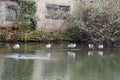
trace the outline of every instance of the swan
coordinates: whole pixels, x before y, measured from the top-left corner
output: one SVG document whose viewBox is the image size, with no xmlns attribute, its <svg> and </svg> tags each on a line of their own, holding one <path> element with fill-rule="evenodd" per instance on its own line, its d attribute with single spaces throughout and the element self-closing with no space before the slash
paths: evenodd
<svg viewBox="0 0 120 80">
<path fill-rule="evenodd" d="M 76 46 L 76 44 L 74 43 L 72 43 L 67 46 L 70 48 L 75 48 Z"/>
<path fill-rule="evenodd" d="M 99 44 L 98 47 L 98 49 L 103 49 L 105 47 L 101 44 Z"/>
<path fill-rule="evenodd" d="M 93 44 L 88 44 L 88 46 L 90 49 L 94 49 L 95 47 L 95 45 Z"/>
<path fill-rule="evenodd" d="M 51 44 L 49 42 L 47 45 L 46 43 L 46 48 L 51 48 Z"/>
<path fill-rule="evenodd" d="M 19 49 L 20 47 L 20 45 L 18 43 L 14 45 L 13 48 L 15 49 Z"/>
</svg>

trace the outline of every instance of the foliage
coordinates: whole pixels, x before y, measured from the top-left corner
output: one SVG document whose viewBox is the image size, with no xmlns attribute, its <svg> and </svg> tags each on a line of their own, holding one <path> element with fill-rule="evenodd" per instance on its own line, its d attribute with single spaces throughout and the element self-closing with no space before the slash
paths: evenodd
<svg viewBox="0 0 120 80">
<path fill-rule="evenodd" d="M 119 27 L 120 23 L 120 8 L 119 1 L 118 1 L 113 4 L 112 4 L 108 1 L 104 2 L 100 2 L 90 3 L 82 3 L 82 2 L 78 4 L 78 6 L 76 10 L 76 14 L 73 16 L 68 20 L 70 24 L 69 25 L 72 29 L 70 30 L 73 30 L 69 32 L 69 27 L 66 31 L 69 33 L 66 33 L 70 35 L 67 35 L 71 37 L 76 36 L 72 34 L 76 33 L 79 37 L 79 34 L 81 37 L 83 33 L 86 33 L 87 37 L 88 36 L 87 40 L 88 44 L 89 42 L 97 44 L 98 43 L 105 43 L 103 44 L 109 46 L 113 46 L 118 47 L 116 46 L 120 45 L 120 25 Z M 73 29 L 77 27 L 79 30 L 79 32 Z M 81 34 L 81 30 L 83 31 Z M 75 41 L 78 37 L 75 39 L 74 39 Z"/>
<path fill-rule="evenodd" d="M 37 30 L 32 31 L 28 32 L 27 32 L 22 28 L 21 27 L 19 29 L 19 27 L 5 26 L 1 28 L 0 31 L 0 41 L 39 41 L 54 40 L 60 40 L 61 38 L 61 32 L 60 31 L 48 32 Z M 20 24 L 18 25 L 20 26 Z"/>
<path fill-rule="evenodd" d="M 27 30 L 31 30 L 29 31 L 34 30 L 35 30 L 36 25 L 36 21 L 34 17 L 34 15 L 36 11 L 36 7 L 35 2 L 31 1 L 18 1 L 18 5 L 20 6 L 19 12 L 20 20 L 25 26 L 26 31 Z"/>
<path fill-rule="evenodd" d="M 62 36 L 63 40 L 76 41 L 80 40 L 79 39 L 79 30 L 76 26 L 75 28 L 69 27 L 71 28 L 67 28 L 62 34 Z"/>
<path fill-rule="evenodd" d="M 21 10 L 19 11 L 23 14 L 20 14 L 24 16 L 27 15 L 34 15 L 36 11 L 36 9 L 35 2 L 31 1 L 19 1 L 18 3 L 20 7 Z"/>
<path fill-rule="evenodd" d="M 35 19 L 31 18 L 25 18 L 25 22 L 24 23 L 26 27 L 26 30 L 30 30 L 31 31 L 36 29 L 36 25 L 37 23 Z"/>
<path fill-rule="evenodd" d="M 4 27 L 0 29 L 0 33 L 1 31 L 0 36 L 0 40 L 5 41 L 3 40 L 7 41 L 10 40 L 15 41 L 20 39 L 20 32 L 17 31 L 19 30 L 14 30 L 14 27 L 10 27 L 6 26 L 8 27 L 5 26 Z"/>
</svg>

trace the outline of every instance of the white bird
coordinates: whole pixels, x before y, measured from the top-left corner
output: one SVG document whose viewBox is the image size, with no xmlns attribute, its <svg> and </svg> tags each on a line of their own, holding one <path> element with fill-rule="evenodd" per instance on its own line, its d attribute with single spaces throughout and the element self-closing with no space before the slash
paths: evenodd
<svg viewBox="0 0 120 80">
<path fill-rule="evenodd" d="M 98 49 L 103 49 L 105 47 L 101 44 L 99 44 L 98 47 Z"/>
<path fill-rule="evenodd" d="M 51 48 L 51 44 L 49 42 L 47 45 L 46 43 L 46 48 Z"/>
<path fill-rule="evenodd" d="M 88 46 L 90 49 L 94 49 L 95 47 L 95 45 L 93 44 L 88 44 Z"/>
<path fill-rule="evenodd" d="M 74 43 L 72 43 L 67 46 L 70 48 L 75 48 L 76 46 L 76 44 Z"/>
<path fill-rule="evenodd" d="M 18 43 L 14 45 L 13 48 L 15 49 L 19 49 L 20 47 L 20 45 Z"/>
</svg>

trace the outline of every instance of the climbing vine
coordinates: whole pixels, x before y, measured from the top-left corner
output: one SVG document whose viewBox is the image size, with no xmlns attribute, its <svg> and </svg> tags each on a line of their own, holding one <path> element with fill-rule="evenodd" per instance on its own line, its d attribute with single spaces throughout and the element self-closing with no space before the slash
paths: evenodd
<svg viewBox="0 0 120 80">
<path fill-rule="evenodd" d="M 34 15 L 36 11 L 36 7 L 35 2 L 31 1 L 18 1 L 19 9 L 19 18 L 20 20 L 24 25 L 26 29 L 32 31 L 30 30 L 35 30 L 36 25 L 36 21 L 34 17 Z"/>
</svg>

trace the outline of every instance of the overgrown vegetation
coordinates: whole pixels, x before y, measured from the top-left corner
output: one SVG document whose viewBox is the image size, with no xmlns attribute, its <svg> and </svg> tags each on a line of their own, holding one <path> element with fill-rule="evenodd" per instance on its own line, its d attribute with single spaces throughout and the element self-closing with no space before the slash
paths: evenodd
<svg viewBox="0 0 120 80">
<path fill-rule="evenodd" d="M 69 39 L 72 40 L 70 39 L 85 41 L 88 43 L 95 43 L 93 44 L 103 43 L 104 45 L 112 47 L 112 46 L 116 47 L 120 47 L 120 2 L 118 1 L 113 4 L 108 1 L 104 2 L 100 2 L 90 3 L 86 3 L 82 2 L 78 4 L 76 11 L 76 14 L 69 19 L 68 20 L 69 24 L 69 28 L 64 32 L 65 38 Z"/>
<path fill-rule="evenodd" d="M 36 11 L 36 6 L 35 2 L 31 1 L 18 1 L 18 6 L 20 7 L 19 12 L 19 19 L 22 24 L 23 24 L 24 28 L 25 29 L 29 31 L 35 30 L 36 26 L 36 24 L 37 24 L 34 16 Z"/>
<path fill-rule="evenodd" d="M 36 11 L 36 5 L 34 1 L 20 1 L 16 2 L 18 3 L 18 8 L 19 6 L 17 13 L 18 11 L 18 17 L 19 19 L 13 22 L 14 23 L 8 26 L 5 26 L 1 27 L 0 32 L 0 40 L 3 41 L 12 41 L 23 40 L 27 40 L 27 39 L 26 35 L 32 31 L 34 31 L 36 29 L 36 25 L 37 23 L 34 16 Z"/>
<path fill-rule="evenodd" d="M 48 41 L 55 41 L 62 40 L 61 37 L 62 39 L 61 35 L 62 37 L 61 32 L 62 31 L 57 30 L 59 31 L 50 32 L 46 32 L 37 30 L 31 31 L 29 32 L 25 30 L 19 26 L 20 27 L 11 27 L 7 26 L 5 27 L 1 27 L 0 32 L 0 41 L 29 41 L 33 42 Z"/>
<path fill-rule="evenodd" d="M 14 23 L 12 28 L 11 26 L 11 28 L 7 26 L 8 27 L 1 28 L 0 35 L 0 39 L 3 40 L 10 40 L 14 41 L 21 40 L 26 41 L 30 40 L 34 41 L 49 40 L 67 40 L 76 42 L 79 41 L 79 42 L 82 41 L 83 42 L 96 44 L 101 43 L 109 47 L 120 47 L 120 1 L 116 1 L 115 3 L 110 3 L 109 1 L 101 2 L 87 3 L 81 2 L 77 4 L 77 6 L 75 14 L 68 17 L 67 17 L 66 21 L 69 23 L 69 27 L 62 32 L 58 30 L 57 32 L 57 30 L 53 32 L 47 32 L 35 30 L 36 24 L 35 18 L 33 17 L 36 11 L 36 9 L 35 2 L 29 2 L 23 1 L 18 3 L 20 7 L 19 13 L 20 12 L 19 17 L 20 15 L 20 21 Z"/>
</svg>

